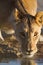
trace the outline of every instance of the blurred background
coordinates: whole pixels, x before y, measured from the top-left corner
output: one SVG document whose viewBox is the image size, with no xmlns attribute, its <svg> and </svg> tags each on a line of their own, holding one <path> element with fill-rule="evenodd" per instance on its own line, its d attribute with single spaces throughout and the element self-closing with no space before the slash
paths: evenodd
<svg viewBox="0 0 43 65">
<path fill-rule="evenodd" d="M 42 11 L 43 9 L 43 0 L 37 0 L 38 6 L 38 11 Z"/>
</svg>

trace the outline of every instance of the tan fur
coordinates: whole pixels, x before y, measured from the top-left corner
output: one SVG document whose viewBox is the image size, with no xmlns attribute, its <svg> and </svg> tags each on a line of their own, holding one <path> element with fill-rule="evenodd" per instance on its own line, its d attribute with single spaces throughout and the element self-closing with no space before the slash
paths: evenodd
<svg viewBox="0 0 43 65">
<path fill-rule="evenodd" d="M 22 3 L 24 7 L 28 14 L 33 15 L 31 16 L 35 16 L 37 9 L 37 0 L 22 0 Z"/>
</svg>

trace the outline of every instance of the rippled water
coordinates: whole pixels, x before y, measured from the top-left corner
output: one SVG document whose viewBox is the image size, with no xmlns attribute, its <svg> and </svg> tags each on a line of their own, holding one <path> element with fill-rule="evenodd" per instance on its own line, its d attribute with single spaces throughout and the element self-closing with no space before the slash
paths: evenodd
<svg viewBox="0 0 43 65">
<path fill-rule="evenodd" d="M 0 64 L 1 65 L 21 65 L 20 60 L 11 60 L 7 59 L 9 60 L 6 59 L 4 61 L 3 59 L 1 63 Z"/>
</svg>

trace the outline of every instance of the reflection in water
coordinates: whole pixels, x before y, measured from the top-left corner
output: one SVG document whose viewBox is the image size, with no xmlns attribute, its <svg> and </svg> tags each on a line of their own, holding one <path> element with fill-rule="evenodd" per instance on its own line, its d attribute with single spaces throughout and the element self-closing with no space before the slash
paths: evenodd
<svg viewBox="0 0 43 65">
<path fill-rule="evenodd" d="M 26 60 L 22 60 L 21 65 L 37 65 L 37 62 L 36 64 L 34 60 L 24 59 Z"/>
<path fill-rule="evenodd" d="M 6 57 L 2 57 L 1 59 L 0 57 L 0 65 L 43 65 L 43 59 L 41 60 L 42 59 L 37 60 L 39 59 L 33 59 L 21 58 L 21 59 L 9 57 L 10 58 Z"/>
</svg>

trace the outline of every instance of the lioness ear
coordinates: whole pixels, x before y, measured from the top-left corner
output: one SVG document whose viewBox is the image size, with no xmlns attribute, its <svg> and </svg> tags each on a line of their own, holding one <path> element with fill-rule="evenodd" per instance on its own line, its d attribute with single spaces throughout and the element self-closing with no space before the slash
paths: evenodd
<svg viewBox="0 0 43 65">
<path fill-rule="evenodd" d="M 43 11 L 41 11 L 36 14 L 36 19 L 37 23 L 42 24 L 43 26 Z"/>
<path fill-rule="evenodd" d="M 19 12 L 17 8 L 16 7 L 13 11 L 13 16 L 15 20 L 18 20 L 19 18 Z"/>
</svg>

